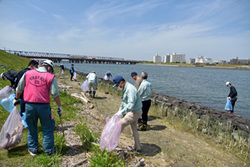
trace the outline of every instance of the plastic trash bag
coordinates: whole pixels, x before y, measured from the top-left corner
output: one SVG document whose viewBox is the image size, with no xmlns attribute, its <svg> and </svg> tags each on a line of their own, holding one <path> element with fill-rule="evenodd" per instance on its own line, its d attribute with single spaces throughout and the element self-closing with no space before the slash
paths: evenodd
<svg viewBox="0 0 250 167">
<path fill-rule="evenodd" d="M 228 111 L 229 111 L 233 110 L 231 100 L 227 100 L 227 102 L 225 106 L 225 110 Z"/>
<path fill-rule="evenodd" d="M 25 120 L 26 118 L 26 114 L 24 113 L 21 114 L 24 116 L 21 117 L 23 125 L 25 128 L 28 128 L 28 126 Z"/>
<path fill-rule="evenodd" d="M 61 74 L 64 74 L 64 70 L 62 68 Z"/>
<path fill-rule="evenodd" d="M 5 86 L 4 88 L 0 90 L 0 100 L 1 100 L 8 97 L 13 93 L 13 89 L 9 86 Z"/>
<path fill-rule="evenodd" d="M 83 91 L 88 91 L 88 80 L 85 80 L 82 85 L 81 88 Z"/>
<path fill-rule="evenodd" d="M 13 101 L 15 97 L 15 94 L 14 93 L 12 94 L 8 97 L 1 100 L 0 103 L 3 107 L 5 109 L 10 113 L 11 113 L 14 107 Z"/>
<path fill-rule="evenodd" d="M 76 80 L 76 72 L 74 72 L 74 74 L 73 79 Z"/>
<path fill-rule="evenodd" d="M 116 115 L 115 115 L 109 119 L 109 117 L 106 118 L 106 122 L 107 122 L 102 132 L 102 133 L 100 141 L 100 147 L 102 151 L 103 151 L 105 147 L 108 152 L 109 152 L 113 150 L 117 147 L 119 140 L 119 139 L 121 132 L 122 125 L 121 120 L 121 118 Z"/>
<path fill-rule="evenodd" d="M 7 150 L 17 145 L 21 142 L 23 127 L 23 125 L 20 114 L 19 113 L 17 108 L 16 106 L 8 117 L 1 130 L 0 137 L 0 147 L 1 147 Z"/>
<path fill-rule="evenodd" d="M 102 78 L 105 80 L 109 80 L 108 76 L 106 75 Z"/>
</svg>

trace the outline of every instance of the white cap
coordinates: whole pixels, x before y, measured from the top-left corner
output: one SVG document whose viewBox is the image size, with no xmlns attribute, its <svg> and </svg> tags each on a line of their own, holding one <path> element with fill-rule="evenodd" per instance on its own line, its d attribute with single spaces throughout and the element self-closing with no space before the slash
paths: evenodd
<svg viewBox="0 0 250 167">
<path fill-rule="evenodd" d="M 226 82 L 226 86 L 231 85 L 231 83 L 230 82 Z"/>
<path fill-rule="evenodd" d="M 5 73 L 1 73 L 1 77 L 5 82 L 7 80 L 5 76 L 5 79 L 3 74 Z"/>
<path fill-rule="evenodd" d="M 52 74 L 54 71 L 54 63 L 50 60 L 46 60 L 41 64 L 44 65 L 50 65 L 52 68 Z"/>
</svg>

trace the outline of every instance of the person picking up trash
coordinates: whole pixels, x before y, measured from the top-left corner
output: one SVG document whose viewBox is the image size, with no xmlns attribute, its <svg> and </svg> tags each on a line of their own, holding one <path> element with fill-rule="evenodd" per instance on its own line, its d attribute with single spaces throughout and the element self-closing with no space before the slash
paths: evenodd
<svg viewBox="0 0 250 167">
<path fill-rule="evenodd" d="M 23 75 L 19 82 L 18 86 L 16 90 L 16 99 L 12 102 L 16 105 L 20 96 L 22 92 L 24 92 L 24 96 L 26 116 L 26 122 L 28 126 L 28 149 L 29 153 L 33 156 L 37 155 L 39 146 L 38 143 L 38 136 L 37 127 L 38 119 L 39 117 L 42 128 L 43 136 L 43 148 L 46 154 L 49 156 L 56 153 L 56 149 L 54 147 L 54 133 L 55 122 L 53 116 L 51 112 L 50 101 L 50 92 L 58 107 L 58 111 L 59 117 L 62 113 L 62 107 L 60 99 L 57 81 L 55 77 L 52 73 L 54 72 L 54 63 L 50 60 L 45 60 L 42 64 L 42 66 L 37 69 L 30 70 L 23 74 Z"/>
<path fill-rule="evenodd" d="M 232 110 L 230 111 L 233 116 L 234 114 L 234 109 L 235 103 L 237 100 L 238 99 L 237 92 L 234 86 L 231 86 L 233 85 L 229 82 L 226 82 L 226 86 L 230 88 L 230 92 L 227 98 L 227 99 L 231 101 L 232 105 Z"/>
<path fill-rule="evenodd" d="M 28 67 L 24 69 L 17 73 L 19 74 L 17 75 L 15 84 L 13 88 L 14 88 L 15 91 L 17 87 L 19 82 L 23 75 L 25 73 L 29 70 L 31 70 L 37 68 L 38 68 L 39 63 L 37 61 L 33 60 L 31 60 L 28 65 Z M 23 92 L 20 96 L 19 100 L 20 102 L 20 108 L 19 112 L 22 117 L 23 115 L 23 114 L 25 111 L 25 103 L 23 99 Z"/>
<path fill-rule="evenodd" d="M 97 76 L 95 71 L 92 71 L 92 72 L 88 74 L 86 78 L 88 81 L 89 96 L 92 97 L 90 96 L 95 97 L 96 92 L 98 84 L 98 81 Z M 92 95 L 92 91 L 91 89 L 93 86 L 93 96 Z"/>
<path fill-rule="evenodd" d="M 135 86 L 125 80 L 121 75 L 117 75 L 113 80 L 114 84 L 113 87 L 119 87 L 123 89 L 123 95 L 122 102 L 120 106 L 119 111 L 115 114 L 118 115 L 120 117 L 124 116 L 121 121 L 122 123 L 122 130 L 120 131 L 123 131 L 126 126 L 130 125 L 131 129 L 134 139 L 134 147 L 133 149 L 138 152 L 141 152 L 141 148 L 139 134 L 137 130 L 137 124 L 138 120 L 142 113 L 142 103 L 139 95 L 137 90 Z"/>
</svg>

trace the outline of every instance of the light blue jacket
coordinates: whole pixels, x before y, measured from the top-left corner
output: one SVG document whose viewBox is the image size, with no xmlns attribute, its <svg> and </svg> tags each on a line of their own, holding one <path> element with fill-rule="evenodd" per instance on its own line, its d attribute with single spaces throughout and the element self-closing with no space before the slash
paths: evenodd
<svg viewBox="0 0 250 167">
<path fill-rule="evenodd" d="M 152 84 L 146 80 L 144 79 L 141 83 L 139 88 L 138 91 L 139 94 L 142 101 L 146 101 L 151 99 L 152 88 Z"/>
<path fill-rule="evenodd" d="M 135 87 L 135 86 L 128 82 L 127 81 L 123 91 L 123 95 L 122 104 L 121 103 L 119 111 L 122 111 L 122 113 L 124 116 L 127 112 L 132 111 L 141 111 L 142 109 L 142 103 L 140 97 L 136 88 Z"/>
</svg>

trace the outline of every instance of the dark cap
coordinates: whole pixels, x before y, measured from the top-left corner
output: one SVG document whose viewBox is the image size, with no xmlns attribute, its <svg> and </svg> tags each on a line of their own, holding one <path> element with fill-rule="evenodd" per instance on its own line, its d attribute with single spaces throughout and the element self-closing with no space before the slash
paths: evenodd
<svg viewBox="0 0 250 167">
<path fill-rule="evenodd" d="M 132 72 L 131 75 L 132 76 L 134 76 L 139 75 L 135 72 Z"/>
<path fill-rule="evenodd" d="M 114 85 L 112 86 L 114 87 L 119 83 L 125 79 L 120 75 L 117 75 L 113 80 Z"/>
</svg>

